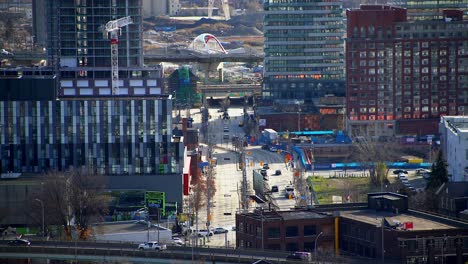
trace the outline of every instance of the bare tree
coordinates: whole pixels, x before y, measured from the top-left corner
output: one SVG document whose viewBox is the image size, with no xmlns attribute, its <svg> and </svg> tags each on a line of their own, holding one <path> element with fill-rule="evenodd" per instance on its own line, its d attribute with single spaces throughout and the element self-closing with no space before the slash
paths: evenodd
<svg viewBox="0 0 468 264">
<path fill-rule="evenodd" d="M 44 176 L 42 186 L 38 192 L 31 195 L 30 201 L 37 199 L 41 200 L 47 215 L 44 219 L 46 227 L 49 224 L 57 224 L 63 227 L 65 238 L 71 241 L 72 227 L 73 222 L 77 231 L 78 238 L 84 240 L 88 238 L 90 233 L 90 224 L 95 221 L 99 221 L 107 211 L 108 199 L 104 192 L 104 182 L 101 177 L 89 169 L 72 169 L 64 172 L 56 171 L 47 172 Z M 38 203 L 31 202 L 32 208 L 37 213 L 40 208 Z"/>
<path fill-rule="evenodd" d="M 357 152 L 357 158 L 364 168 L 369 171 L 370 179 L 371 184 L 377 186 L 385 184 L 388 180 L 387 178 L 388 176 L 389 168 L 386 167 L 385 162 L 395 160 L 398 156 L 395 145 L 389 142 L 379 142 L 369 137 L 362 137 L 355 145 Z"/>
<path fill-rule="evenodd" d="M 295 171 L 294 184 L 296 189 L 299 194 L 299 198 L 297 201 L 297 206 L 301 207 L 305 207 L 309 205 L 310 203 L 310 192 L 308 186 L 307 180 L 304 176 L 304 172 L 302 169 L 298 169 L 300 170 Z"/>
<path fill-rule="evenodd" d="M 93 222 L 102 221 L 103 215 L 107 213 L 109 200 L 108 196 L 104 195 L 104 191 L 105 183 L 102 177 L 100 176 L 91 169 L 87 168 L 83 168 L 81 169 L 74 169 L 70 171 L 70 186 L 72 186 L 70 194 L 71 195 L 70 202 L 78 234 L 79 239 L 86 240 L 89 236 L 91 231 L 90 226 Z"/>
<path fill-rule="evenodd" d="M 190 198 L 191 209 L 193 209 L 192 214 L 195 213 L 195 227 L 198 234 L 198 214 L 201 209 L 205 206 L 206 202 L 206 181 L 203 175 L 198 180 L 196 184 L 192 187 L 193 192 Z"/>
</svg>

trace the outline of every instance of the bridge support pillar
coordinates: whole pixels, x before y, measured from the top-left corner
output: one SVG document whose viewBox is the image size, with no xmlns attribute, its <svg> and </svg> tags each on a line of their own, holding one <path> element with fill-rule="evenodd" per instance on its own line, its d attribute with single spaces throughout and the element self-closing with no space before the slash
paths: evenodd
<svg viewBox="0 0 468 264">
<path fill-rule="evenodd" d="M 223 63 L 200 63 L 199 65 L 202 70 L 203 70 L 204 74 L 204 84 L 208 84 L 209 83 L 209 79 L 210 73 L 211 72 L 217 71 L 219 69 L 223 70 Z M 220 82 L 224 80 L 220 78 Z"/>
</svg>

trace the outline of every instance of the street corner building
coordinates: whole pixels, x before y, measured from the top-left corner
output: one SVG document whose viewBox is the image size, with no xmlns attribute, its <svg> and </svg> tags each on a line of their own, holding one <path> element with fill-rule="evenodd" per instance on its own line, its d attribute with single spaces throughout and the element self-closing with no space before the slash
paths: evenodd
<svg viewBox="0 0 468 264">
<path fill-rule="evenodd" d="M 236 214 L 236 246 L 240 248 L 251 249 L 316 252 L 319 259 L 335 257 L 335 258 L 356 256 L 372 262 L 378 260 L 399 261 L 403 263 L 442 263 L 465 263 L 468 259 L 468 222 L 445 217 L 415 210 L 409 209 L 407 196 L 394 193 L 384 192 L 382 193 L 368 193 L 368 203 L 358 203 L 317 205 L 313 208 L 299 208 L 286 211 L 263 210 L 259 209 L 249 212 Z"/>
</svg>

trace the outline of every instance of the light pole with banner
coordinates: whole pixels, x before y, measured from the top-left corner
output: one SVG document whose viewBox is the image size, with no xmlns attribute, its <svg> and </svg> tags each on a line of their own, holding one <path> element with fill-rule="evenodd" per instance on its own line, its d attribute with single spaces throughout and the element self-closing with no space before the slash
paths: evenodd
<svg viewBox="0 0 468 264">
<path fill-rule="evenodd" d="M 44 239 L 45 235 L 45 230 L 44 215 L 44 205 L 43 201 L 37 198 L 34 200 L 38 202 L 41 204 L 42 214 L 42 236 Z"/>
</svg>

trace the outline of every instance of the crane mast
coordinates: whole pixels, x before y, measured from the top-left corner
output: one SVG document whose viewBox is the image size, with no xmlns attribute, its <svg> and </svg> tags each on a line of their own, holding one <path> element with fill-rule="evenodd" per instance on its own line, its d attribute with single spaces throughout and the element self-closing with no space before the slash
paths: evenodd
<svg viewBox="0 0 468 264">
<path fill-rule="evenodd" d="M 111 48 L 111 68 L 112 82 L 111 80 L 112 88 L 112 95 L 119 95 L 119 79 L 118 56 L 118 37 L 121 33 L 121 28 L 128 25 L 134 23 L 131 17 L 128 16 L 107 22 L 104 28 L 104 32 L 110 40 Z"/>
</svg>

